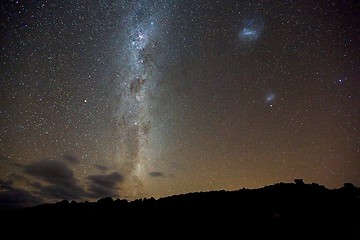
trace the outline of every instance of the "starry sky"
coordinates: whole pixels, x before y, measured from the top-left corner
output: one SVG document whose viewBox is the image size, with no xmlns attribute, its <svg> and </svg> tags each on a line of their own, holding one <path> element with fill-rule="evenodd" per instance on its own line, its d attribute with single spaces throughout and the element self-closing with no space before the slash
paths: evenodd
<svg viewBox="0 0 360 240">
<path fill-rule="evenodd" d="M 360 1 L 319 1 L 201 0 L 197 1 L 183 0 L 90 0 L 52 1 L 48 0 L 8 1 L 1 1 L 0 124 L 0 203 L 5 207 L 25 206 L 65 199 L 83 201 L 109 196 L 130 199 L 153 197 L 157 198 L 183 193 L 226 189 L 255 188 L 279 182 L 292 182 L 294 178 L 301 178 L 306 182 L 315 182 L 330 188 L 339 188 L 347 181 L 360 186 Z"/>
</svg>

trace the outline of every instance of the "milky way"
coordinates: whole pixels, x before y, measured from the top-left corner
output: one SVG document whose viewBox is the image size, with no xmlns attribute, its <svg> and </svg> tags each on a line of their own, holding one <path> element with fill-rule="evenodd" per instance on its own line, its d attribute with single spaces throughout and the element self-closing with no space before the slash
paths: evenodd
<svg viewBox="0 0 360 240">
<path fill-rule="evenodd" d="M 153 158 L 158 154 L 154 149 L 150 149 L 152 138 L 156 134 L 153 126 L 155 119 L 153 115 L 153 110 L 158 103 L 155 96 L 159 82 L 159 73 L 157 69 L 157 64 L 162 55 L 157 53 L 159 42 L 164 42 L 166 39 L 164 32 L 168 15 L 166 2 L 162 1 L 155 2 L 149 1 L 137 1 L 135 5 L 131 7 L 129 15 L 124 20 L 125 29 L 123 34 L 127 36 L 121 40 L 122 47 L 121 52 L 124 62 L 121 62 L 120 69 L 121 75 L 118 75 L 116 80 L 118 84 L 116 91 L 119 96 L 119 101 L 114 103 L 116 103 L 117 113 L 119 145 L 118 152 L 116 157 L 122 168 L 123 173 L 128 175 L 129 185 L 133 190 L 133 194 L 137 195 L 139 191 L 143 191 L 143 183 L 147 175 L 156 169 Z"/>
</svg>

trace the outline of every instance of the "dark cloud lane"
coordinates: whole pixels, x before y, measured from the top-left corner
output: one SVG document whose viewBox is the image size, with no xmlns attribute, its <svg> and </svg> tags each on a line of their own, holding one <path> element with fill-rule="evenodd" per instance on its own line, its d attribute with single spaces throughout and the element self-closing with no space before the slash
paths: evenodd
<svg viewBox="0 0 360 240">
<path fill-rule="evenodd" d="M 119 195 L 118 190 L 118 184 L 122 182 L 124 179 L 122 175 L 116 172 L 114 172 L 107 175 L 92 175 L 87 177 L 90 182 L 88 190 L 89 192 L 89 196 L 94 197 L 109 196 L 113 197 L 117 197 Z"/>
<path fill-rule="evenodd" d="M 151 172 L 148 174 L 152 177 L 165 177 L 165 175 L 161 172 Z"/>
<path fill-rule="evenodd" d="M 38 197 L 26 190 L 13 187 L 12 185 L 13 181 L 4 181 L 0 179 L 0 211 L 6 210 L 10 210 L 25 207 L 35 206 L 36 205 L 44 203 L 44 199 L 40 197 Z"/>
<path fill-rule="evenodd" d="M 76 178 L 73 172 L 65 162 L 57 160 L 48 160 L 44 159 L 33 163 L 26 166 L 24 166 L 24 172 L 33 178 L 45 181 L 45 183 L 34 182 L 36 183 L 34 192 L 38 195 L 52 199 L 63 199 L 81 200 L 85 195 L 85 191 Z"/>
<path fill-rule="evenodd" d="M 67 161 L 70 163 L 75 164 L 79 164 L 80 162 L 80 160 L 76 157 L 70 154 L 63 154 L 62 157 Z"/>
<path fill-rule="evenodd" d="M 28 165 L 24 167 L 24 173 L 25 173 L 32 176 L 38 177 L 42 179 L 51 183 L 56 183 L 61 182 L 65 184 L 73 184 L 77 181 L 75 180 L 73 171 L 69 168 L 65 162 L 63 162 L 55 160 L 49 160 L 45 159 L 33 163 Z"/>
<path fill-rule="evenodd" d="M 3 206 L 2 209 L 16 209 L 16 208 L 36 205 L 48 201 L 46 200 L 59 201 L 64 199 L 81 201 L 86 199 L 89 200 L 96 200 L 105 197 L 120 197 L 120 184 L 124 181 L 124 177 L 120 173 L 116 172 L 106 174 L 88 175 L 88 183 L 81 183 L 69 166 L 74 163 L 66 161 L 43 159 L 23 166 L 23 174 L 13 174 L 9 180 L 0 179 L 1 192 L 0 195 L 0 202 Z M 29 190 L 18 189 L 13 186 L 14 181 L 21 181 L 27 184 Z"/>
</svg>

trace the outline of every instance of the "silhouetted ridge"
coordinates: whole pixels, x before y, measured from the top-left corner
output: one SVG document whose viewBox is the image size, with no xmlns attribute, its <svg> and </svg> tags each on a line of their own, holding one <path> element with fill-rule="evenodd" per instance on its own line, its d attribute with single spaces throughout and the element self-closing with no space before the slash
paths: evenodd
<svg viewBox="0 0 360 240">
<path fill-rule="evenodd" d="M 47 204 L 6 213 L 1 221 L 2 226 L 16 224 L 20 226 L 27 226 L 37 218 L 36 224 L 46 225 L 50 228 L 49 223 L 56 223 L 56 226 L 75 228 L 80 223 L 88 227 L 93 227 L 97 229 L 121 226 L 122 231 L 127 231 L 134 227 L 165 227 L 170 230 L 183 232 L 194 231 L 210 234 L 214 232 L 222 232 L 256 236 L 274 236 L 286 238 L 286 232 L 296 233 L 290 240 L 300 236 L 305 237 L 309 236 L 330 237 L 336 236 L 356 239 L 359 233 L 360 221 L 360 189 L 349 183 L 344 184 L 343 188 L 330 190 L 318 184 L 305 184 L 301 179 L 291 183 L 279 183 L 257 189 L 242 189 L 235 191 L 216 191 L 182 194 L 158 199 L 150 198 L 138 199 L 130 202 L 122 199 L 113 200 L 109 197 L 100 199 L 96 202 L 85 202 L 81 203 L 64 200 L 54 204 Z"/>
</svg>

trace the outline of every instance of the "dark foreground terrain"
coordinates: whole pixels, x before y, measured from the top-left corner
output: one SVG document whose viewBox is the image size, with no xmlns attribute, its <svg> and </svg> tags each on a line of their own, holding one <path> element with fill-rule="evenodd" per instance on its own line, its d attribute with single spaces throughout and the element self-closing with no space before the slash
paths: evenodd
<svg viewBox="0 0 360 240">
<path fill-rule="evenodd" d="M 313 239 L 317 236 L 321 239 L 329 238 L 342 239 L 360 239 L 360 189 L 349 183 L 345 184 L 343 188 L 330 190 L 318 184 L 304 184 L 300 179 L 294 183 L 281 183 L 254 190 L 244 189 L 236 191 L 220 191 L 193 193 L 168 197 L 156 200 L 152 198 L 132 201 L 104 198 L 92 203 L 88 202 L 80 203 L 64 201 L 54 204 L 50 204 L 3 213 L 1 213 L 1 225 L 2 232 L 11 231 L 14 236 L 23 234 L 29 236 L 46 235 L 45 230 L 50 231 L 49 239 L 64 236 L 72 237 L 78 234 L 85 236 L 106 236 L 128 236 L 136 238 L 142 236 L 172 239 L 180 237 L 190 238 L 195 237 L 214 237 L 222 239 L 255 239 L 259 237 L 289 239 Z"/>
</svg>

